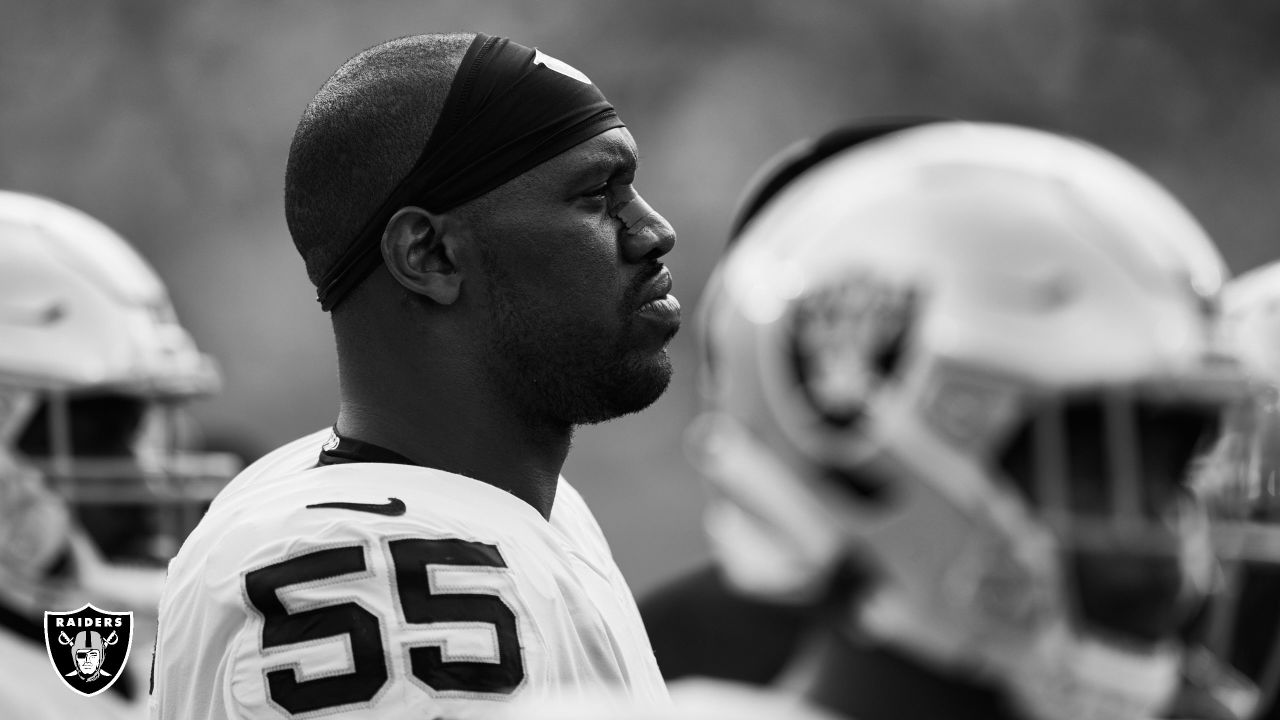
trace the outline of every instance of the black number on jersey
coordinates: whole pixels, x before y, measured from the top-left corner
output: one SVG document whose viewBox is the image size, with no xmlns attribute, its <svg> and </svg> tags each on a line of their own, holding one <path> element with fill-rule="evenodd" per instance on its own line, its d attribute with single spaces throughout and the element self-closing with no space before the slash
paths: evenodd
<svg viewBox="0 0 1280 720">
<path fill-rule="evenodd" d="M 494 567 L 507 567 L 495 546 L 459 540 L 402 539 L 390 542 L 401 606 L 408 623 L 465 622 L 479 621 L 492 624 L 496 631 L 499 662 L 445 661 L 439 646 L 416 647 L 409 650 L 413 675 L 434 689 L 444 691 L 463 691 L 508 694 L 514 691 L 525 677 L 515 615 L 501 597 L 485 594 L 433 594 L 426 570 L 430 564 Z"/>
<path fill-rule="evenodd" d="M 380 627 L 376 616 L 355 602 L 347 602 L 289 614 L 276 593 L 279 588 L 297 583 L 335 578 L 366 572 L 363 547 L 353 546 L 317 551 L 249 572 L 245 577 L 246 596 L 263 617 L 262 648 L 266 649 L 342 635 L 348 635 L 354 668 L 350 673 L 299 682 L 295 669 L 278 669 L 265 672 L 271 698 L 292 715 L 342 705 L 365 702 L 373 698 L 388 679 Z"/>
<path fill-rule="evenodd" d="M 246 573 L 244 583 L 249 602 L 263 616 L 262 649 L 271 648 L 346 635 L 349 643 L 353 669 L 347 673 L 299 681 L 297 667 L 282 667 L 265 672 L 270 698 L 292 715 L 371 701 L 387 683 L 389 678 L 379 618 L 356 602 L 345 602 L 289 613 L 277 594 L 284 586 L 361 574 L 367 571 L 363 545 L 318 550 Z M 446 660 L 437 645 L 409 647 L 412 674 L 433 690 L 507 695 L 515 691 L 525 676 L 515 613 L 500 597 L 488 594 L 431 592 L 427 571 L 429 565 L 508 567 L 495 545 L 458 540 L 401 539 L 389 542 L 401 608 L 408 623 L 479 622 L 493 626 L 497 639 L 498 661 Z"/>
</svg>

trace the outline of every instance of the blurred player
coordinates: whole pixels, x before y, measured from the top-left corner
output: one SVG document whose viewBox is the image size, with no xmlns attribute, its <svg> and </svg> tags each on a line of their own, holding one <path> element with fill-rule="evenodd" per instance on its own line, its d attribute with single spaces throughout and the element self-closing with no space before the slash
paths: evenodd
<svg viewBox="0 0 1280 720">
<path fill-rule="evenodd" d="M 850 584 L 863 582 L 862 573 L 851 565 L 844 566 L 838 580 L 822 587 L 806 587 L 798 591 L 759 592 L 748 595 L 734 589 L 714 564 L 669 581 L 638 601 L 662 674 L 669 681 L 686 677 L 718 678 L 765 685 L 778 679 L 800 646 L 815 632 L 824 631 L 815 622 L 824 612 L 821 606 L 829 601 L 841 606 L 847 594 L 857 590 Z M 940 117 L 880 117 L 838 128 L 816 138 L 803 140 L 778 153 L 758 171 L 739 204 L 730 232 L 731 245 L 745 224 L 783 186 L 832 155 L 898 131 L 939 121 Z M 757 582 L 779 582 L 786 586 L 787 573 L 769 569 Z"/>
<path fill-rule="evenodd" d="M 228 457 L 179 453 L 174 448 L 183 433 L 182 406 L 188 399 L 217 390 L 218 376 L 210 358 L 200 353 L 176 318 L 163 284 L 142 258 L 116 233 L 82 212 L 41 197 L 0 190 L 0 717 L 28 720 L 43 718 L 137 718 L 145 715 L 150 650 L 163 573 L 161 566 L 198 518 L 198 513 L 235 468 Z M 87 602 L 109 611 L 134 611 L 134 642 L 125 674 L 100 696 L 86 698 L 63 686 L 45 653 L 44 611 L 74 611 Z"/>
<path fill-rule="evenodd" d="M 819 583 L 851 551 L 877 578 L 853 608 L 853 632 L 835 634 L 807 688 L 815 702 L 865 720 L 891 716 L 1138 717 L 1159 712 L 1178 686 L 1182 652 L 1180 631 L 1207 594 L 1214 569 L 1204 514 L 1189 491 L 1188 465 L 1224 410 L 1249 398 L 1243 378 L 1212 346 L 1212 305 L 1225 273 L 1214 247 L 1187 212 L 1154 183 L 1115 157 L 1086 144 L 1024 129 L 941 123 L 894 133 L 818 164 L 765 202 L 714 280 L 706 315 L 711 412 L 700 427 L 707 460 L 722 500 L 710 514 L 711 533 L 731 578 L 751 590 L 784 573 L 793 594 Z M 773 547 L 773 552 L 744 553 L 752 537 Z"/>
<path fill-rule="evenodd" d="M 679 325 L 679 310 L 662 257 L 675 245 L 675 232 L 632 188 L 638 161 L 635 142 L 601 92 L 581 72 L 538 50 L 487 35 L 420 35 L 386 42 L 348 60 L 321 88 L 298 123 L 286 172 L 286 213 L 292 235 L 335 330 L 341 401 L 335 426 L 286 445 L 254 464 L 228 486 L 170 566 L 161 612 L 153 707 L 160 718 L 468 718 L 492 711 L 517 697 L 553 697 L 606 686 L 659 702 L 667 696 L 633 598 L 588 507 L 560 474 L 575 426 L 642 410 L 663 393 L 672 373 L 666 347 Z"/>
<path fill-rule="evenodd" d="M 823 603 L 819 641 L 802 649 L 781 682 L 822 712 L 862 720 L 930 717 L 1047 720 L 1157 717 L 1179 688 L 1185 650 L 1181 632 L 1209 592 L 1215 570 L 1205 509 L 1191 490 L 1190 462 L 1215 435 L 1219 417 L 1248 402 L 1254 388 L 1238 365 L 1215 351 L 1213 306 L 1226 272 L 1215 248 L 1189 214 L 1164 190 L 1130 165 L 1087 143 L 1011 126 L 941 122 L 901 129 L 819 158 L 795 156 L 764 179 L 735 242 L 709 284 L 701 314 L 707 411 L 690 432 L 714 492 L 707 519 L 712 545 L 732 585 L 749 594 L 796 599 L 825 597 L 850 565 L 868 575 L 839 603 Z M 741 691 L 701 687 L 693 700 L 704 709 Z M 621 717 L 663 717 L 663 713 L 638 711 Z"/>
</svg>

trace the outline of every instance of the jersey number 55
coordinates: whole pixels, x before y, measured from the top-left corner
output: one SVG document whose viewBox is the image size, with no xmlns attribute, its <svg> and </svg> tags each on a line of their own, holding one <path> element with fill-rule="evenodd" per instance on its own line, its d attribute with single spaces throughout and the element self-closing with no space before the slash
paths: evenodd
<svg viewBox="0 0 1280 720">
<path fill-rule="evenodd" d="M 499 584 L 509 580 L 505 561 L 495 545 L 452 539 L 407 538 L 387 541 L 394 569 L 393 586 L 407 630 L 399 635 L 418 640 L 407 644 L 411 674 L 431 692 L 510 695 L 522 683 L 525 673 L 515 613 L 498 595 Z M 356 601 L 287 608 L 277 592 L 282 588 L 302 584 L 329 585 L 369 575 L 363 545 L 350 545 L 317 550 L 245 573 L 244 586 L 248 601 L 263 618 L 261 645 L 263 651 L 347 636 L 350 672 L 303 679 L 299 662 L 285 663 L 264 670 L 270 700 L 293 715 L 372 701 L 388 682 L 389 672 L 379 617 Z M 432 565 L 436 572 L 461 570 L 469 573 L 462 589 L 451 583 L 433 582 Z"/>
</svg>

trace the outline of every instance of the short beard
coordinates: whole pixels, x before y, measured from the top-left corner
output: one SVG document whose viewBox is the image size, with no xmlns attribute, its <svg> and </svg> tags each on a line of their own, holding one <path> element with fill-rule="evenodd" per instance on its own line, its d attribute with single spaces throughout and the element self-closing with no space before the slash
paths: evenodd
<svg viewBox="0 0 1280 720">
<path fill-rule="evenodd" d="M 494 346 L 496 373 L 501 387 L 515 399 L 518 410 L 527 421 L 538 424 L 549 422 L 569 426 L 598 423 L 643 410 L 653 404 L 668 387 L 673 372 L 667 349 L 656 352 L 636 350 L 625 345 L 629 337 L 625 322 L 613 346 L 606 346 L 594 330 L 520 312 L 521 305 L 503 292 L 500 277 L 491 300 L 489 320 Z"/>
</svg>

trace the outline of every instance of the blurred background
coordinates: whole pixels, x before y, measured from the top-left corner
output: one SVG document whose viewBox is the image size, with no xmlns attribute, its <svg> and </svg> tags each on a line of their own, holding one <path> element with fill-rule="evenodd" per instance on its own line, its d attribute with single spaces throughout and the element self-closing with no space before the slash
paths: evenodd
<svg viewBox="0 0 1280 720">
<path fill-rule="evenodd" d="M 640 145 L 642 164 L 636 185 L 679 231 L 679 244 L 668 260 L 689 319 L 724 240 L 736 198 L 758 166 L 778 149 L 849 119 L 869 115 L 924 114 L 1023 123 L 1084 137 L 1126 156 L 1174 190 L 1217 240 L 1237 274 L 1280 255 L 1280 5 L 1268 1 L 1078 0 L 1069 3 L 1022 0 L 504 0 L 185 0 L 0 0 L 0 187 L 51 196 L 95 215 L 134 242 L 167 282 L 183 323 L 224 368 L 225 391 L 195 408 L 210 445 L 253 457 L 332 422 L 336 408 L 336 368 L 329 327 L 288 236 L 282 212 L 283 169 L 296 120 L 319 86 L 348 56 L 391 37 L 429 31 L 485 31 L 537 47 L 585 71 L 616 105 Z M 671 389 L 654 407 L 640 415 L 580 430 L 564 472 L 594 508 L 624 571 L 638 594 L 707 559 L 698 521 L 702 491 L 683 449 L 683 431 L 696 408 L 692 322 L 672 346 L 677 371 Z"/>
</svg>

